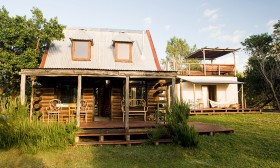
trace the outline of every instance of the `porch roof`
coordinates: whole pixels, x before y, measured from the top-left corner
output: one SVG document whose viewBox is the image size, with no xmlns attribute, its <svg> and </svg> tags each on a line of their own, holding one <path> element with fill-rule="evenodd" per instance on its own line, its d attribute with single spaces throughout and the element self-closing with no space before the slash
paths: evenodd
<svg viewBox="0 0 280 168">
<path fill-rule="evenodd" d="M 245 82 L 234 81 L 236 80 L 229 79 L 226 77 L 219 77 L 215 79 L 213 78 L 209 78 L 203 77 L 205 78 L 201 78 L 197 79 L 199 78 L 193 79 L 195 78 L 190 78 L 187 76 L 179 76 L 177 77 L 185 81 L 195 84 L 242 84 Z"/>
<path fill-rule="evenodd" d="M 205 53 L 205 59 L 208 60 L 212 60 L 225 55 L 239 50 L 241 48 L 236 49 L 232 49 L 226 48 L 225 49 L 219 48 L 202 48 L 198 50 L 191 54 L 186 57 L 189 58 L 198 59 L 202 59 L 204 58 L 203 53 L 204 51 Z"/>
<path fill-rule="evenodd" d="M 123 78 L 127 76 L 131 78 L 173 78 L 177 76 L 177 72 L 175 71 L 159 71 L 139 70 L 121 70 L 101 69 L 96 69 L 66 68 L 32 68 L 28 69 L 21 69 L 20 75 L 24 75 L 23 74 L 27 76 L 77 76 L 79 75 L 91 77 L 110 77 Z"/>
</svg>

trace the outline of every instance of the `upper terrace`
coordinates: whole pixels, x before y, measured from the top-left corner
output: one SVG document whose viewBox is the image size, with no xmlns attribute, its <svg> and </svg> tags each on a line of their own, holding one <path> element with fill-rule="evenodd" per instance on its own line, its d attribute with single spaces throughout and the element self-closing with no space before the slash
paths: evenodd
<svg viewBox="0 0 280 168">
<path fill-rule="evenodd" d="M 192 76 L 236 76 L 236 63 L 235 52 L 239 50 L 240 49 L 231 49 L 225 48 L 227 49 L 213 48 L 202 48 L 191 54 L 185 58 L 185 61 L 179 60 L 181 61 L 174 62 L 172 61 L 166 62 L 165 66 L 165 70 L 177 70 L 179 75 Z M 213 64 L 213 61 L 218 58 L 228 54 L 233 52 L 233 59 L 232 64 Z"/>
</svg>

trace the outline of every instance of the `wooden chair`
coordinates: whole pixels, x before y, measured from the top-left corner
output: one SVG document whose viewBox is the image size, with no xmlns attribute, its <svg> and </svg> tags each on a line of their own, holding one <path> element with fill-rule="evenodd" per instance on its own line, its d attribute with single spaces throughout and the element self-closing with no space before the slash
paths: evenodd
<svg viewBox="0 0 280 168">
<path fill-rule="evenodd" d="M 85 119 L 86 124 L 87 122 L 87 115 L 88 105 L 87 101 L 83 100 L 81 100 L 81 106 L 80 111 L 80 115 L 83 115 Z"/>
<path fill-rule="evenodd" d="M 47 108 L 46 106 L 46 110 L 48 115 L 48 123 L 52 117 L 56 117 L 58 123 L 59 119 L 59 115 L 61 111 L 61 101 L 58 99 L 53 99 L 49 102 L 49 106 Z"/>
<path fill-rule="evenodd" d="M 74 119 L 75 119 L 77 107 L 78 106 L 74 103 L 70 103 L 72 104 L 68 104 L 68 112 L 69 122 Z"/>
</svg>

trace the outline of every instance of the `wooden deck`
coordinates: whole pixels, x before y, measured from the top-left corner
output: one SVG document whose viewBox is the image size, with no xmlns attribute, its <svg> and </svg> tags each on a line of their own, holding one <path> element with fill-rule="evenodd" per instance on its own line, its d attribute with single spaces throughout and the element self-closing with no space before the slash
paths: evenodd
<svg viewBox="0 0 280 168">
<path fill-rule="evenodd" d="M 263 112 L 260 110 L 262 109 L 254 108 L 242 108 L 244 109 L 240 108 L 236 109 L 237 108 L 201 108 L 203 109 L 199 109 L 191 110 L 190 115 L 204 115 L 221 114 L 254 114 Z"/>
<path fill-rule="evenodd" d="M 119 121 L 94 121 L 96 122 L 85 123 L 81 123 L 81 131 L 77 135 L 77 145 L 108 145 L 106 144 L 117 145 L 125 144 L 127 145 L 144 143 L 148 138 L 147 134 L 150 129 L 156 127 L 156 123 L 153 121 L 133 121 L 128 124 L 130 128 L 128 132 L 125 132 L 125 127 L 123 122 Z M 213 135 L 217 133 L 233 133 L 234 131 L 233 129 L 211 124 L 204 123 L 198 122 L 188 122 L 189 126 L 193 126 L 196 131 L 200 134 Z M 170 139 L 161 139 L 157 141 L 156 140 L 155 144 L 171 142 L 173 141 Z M 125 136 L 130 136 L 130 140 L 126 140 Z M 163 123 L 160 124 L 164 125 Z"/>
</svg>

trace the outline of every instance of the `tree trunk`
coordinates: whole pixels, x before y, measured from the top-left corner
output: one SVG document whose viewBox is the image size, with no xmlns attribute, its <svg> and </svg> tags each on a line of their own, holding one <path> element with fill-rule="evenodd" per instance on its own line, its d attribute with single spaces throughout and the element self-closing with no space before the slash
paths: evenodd
<svg viewBox="0 0 280 168">
<path fill-rule="evenodd" d="M 268 77 L 265 70 L 265 58 L 262 58 L 262 60 L 257 59 L 259 60 L 259 61 L 261 73 L 263 74 L 263 76 L 271 89 L 271 90 L 273 94 L 273 96 L 275 100 L 277 105 L 277 109 L 280 110 L 280 105 L 279 101 L 277 97 L 277 95 L 273 86 L 273 83 L 272 82 Z"/>
</svg>

